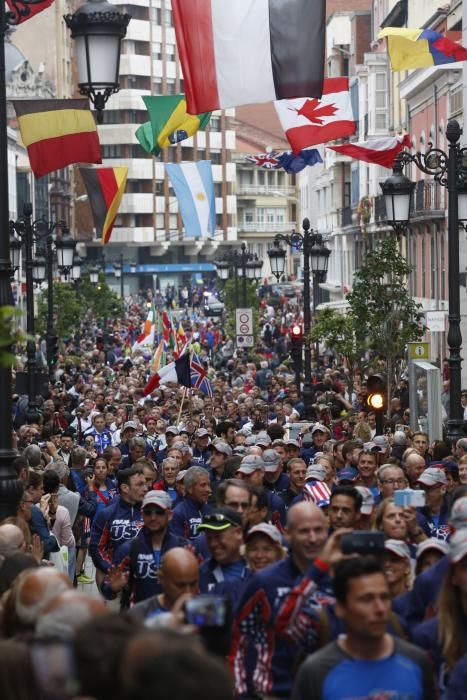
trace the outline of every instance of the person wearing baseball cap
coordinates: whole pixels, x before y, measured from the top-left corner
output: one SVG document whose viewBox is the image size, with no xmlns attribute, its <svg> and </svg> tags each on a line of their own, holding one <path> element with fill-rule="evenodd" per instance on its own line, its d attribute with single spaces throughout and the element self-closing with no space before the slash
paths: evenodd
<svg viewBox="0 0 467 700">
<path fill-rule="evenodd" d="M 194 444 L 192 447 L 192 452 L 191 465 L 203 467 L 208 469 L 211 456 L 211 451 L 209 445 L 209 433 L 205 428 L 201 427 L 196 430 L 194 434 Z"/>
<path fill-rule="evenodd" d="M 284 559 L 286 551 L 283 545 L 281 535 L 275 526 L 264 522 L 252 527 L 248 532 L 246 536 L 245 547 L 245 556 L 250 570 L 254 573 L 263 569 L 279 560 Z"/>
<path fill-rule="evenodd" d="M 324 444 L 331 436 L 329 429 L 324 425 L 320 423 L 316 423 L 311 430 L 311 434 L 313 443 L 313 447 L 308 452 L 309 456 L 314 456 L 318 452 L 322 452 Z"/>
<path fill-rule="evenodd" d="M 388 582 L 391 598 L 393 599 L 407 592 L 411 585 L 411 556 L 409 548 L 407 544 L 401 540 L 391 539 L 387 539 L 384 543 L 385 553 L 383 566 L 385 575 Z"/>
<path fill-rule="evenodd" d="M 242 583 L 248 577 L 249 573 L 246 561 L 242 556 L 243 534 L 243 524 L 241 514 L 233 509 L 226 506 L 220 506 L 204 516 L 197 532 L 205 534 L 208 548 L 211 556 L 200 565 L 200 593 L 223 593 L 229 596 L 233 604 L 242 588 Z"/>
<path fill-rule="evenodd" d="M 447 486 L 447 478 L 443 468 L 439 467 L 429 467 L 423 471 L 416 482 L 425 493 L 426 503 L 424 507 L 417 509 L 417 522 L 419 526 L 428 537 L 438 537 L 445 540 L 449 532 L 448 521 Z"/>
<path fill-rule="evenodd" d="M 265 467 L 264 482 L 264 487 L 269 490 L 279 495 L 288 488 L 289 482 L 288 476 L 283 473 L 281 456 L 275 449 L 266 449 L 263 453 L 263 459 Z"/>
<path fill-rule="evenodd" d="M 237 477 L 240 478 L 249 485 L 255 487 L 263 487 L 263 481 L 265 473 L 265 463 L 263 458 L 258 455 L 249 454 L 243 458 L 237 471 Z M 272 522 L 281 526 L 285 526 L 286 516 L 286 508 L 283 499 L 271 490 L 267 489 L 266 491 L 269 504 L 269 511 Z"/>
<path fill-rule="evenodd" d="M 437 538 L 429 538 L 420 543 L 417 547 L 416 556 L 416 562 L 415 575 L 418 576 L 435 564 L 444 556 L 449 553 L 449 547 L 448 543 Z"/>
<path fill-rule="evenodd" d="M 160 490 L 151 490 L 144 496 L 141 508 L 143 526 L 135 538 L 127 541 L 118 549 L 112 566 L 106 576 L 102 589 L 104 596 L 109 599 L 115 598 L 118 592 L 123 591 L 121 602 L 121 608 L 128 607 L 146 599 L 161 592 L 158 574 L 161 558 L 166 552 L 175 547 L 188 547 L 188 540 L 173 534 L 169 530 L 169 525 L 172 515 L 172 499 L 166 491 Z"/>
<path fill-rule="evenodd" d="M 438 562 L 416 577 L 413 588 L 409 595 L 407 610 L 406 621 L 410 630 L 414 628 L 425 619 L 433 615 L 443 578 L 449 568 L 449 560 L 447 556 L 443 556 Z M 467 531 L 467 487 L 461 486 L 452 493 L 448 523 L 450 532 Z"/>
<path fill-rule="evenodd" d="M 210 464 L 208 471 L 211 483 L 212 493 L 210 502 L 215 502 L 215 495 L 218 485 L 226 478 L 225 471 L 226 462 L 233 454 L 231 446 L 224 441 L 216 438 L 211 447 L 211 455 Z"/>
<path fill-rule="evenodd" d="M 287 459 L 289 460 L 300 457 L 301 450 L 300 445 L 297 440 L 290 438 L 285 441 L 287 452 Z"/>
</svg>

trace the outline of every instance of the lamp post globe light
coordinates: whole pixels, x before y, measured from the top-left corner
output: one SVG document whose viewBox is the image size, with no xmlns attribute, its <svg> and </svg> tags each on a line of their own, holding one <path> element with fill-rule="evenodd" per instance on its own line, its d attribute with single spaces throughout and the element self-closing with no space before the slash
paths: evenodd
<svg viewBox="0 0 467 700">
<path fill-rule="evenodd" d="M 242 279 L 242 304 L 244 308 L 247 306 L 247 279 L 254 281 L 260 279 L 262 270 L 263 262 L 255 255 L 248 250 L 245 242 L 242 242 L 240 253 L 236 250 L 229 250 L 224 253 L 223 258 L 214 263 L 218 277 L 222 280 L 228 280 L 231 274 L 233 274 L 235 283 L 235 297 L 237 308 L 240 304 L 238 292 L 238 279 Z"/>
<path fill-rule="evenodd" d="M 96 285 L 99 281 L 99 271 L 100 271 L 98 266 L 94 265 L 89 270 L 89 278 L 91 283 Z"/>
<path fill-rule="evenodd" d="M 299 251 L 303 253 L 304 299 L 304 380 L 302 392 L 304 404 L 304 418 L 309 421 L 312 417 L 311 353 L 310 337 L 311 317 L 310 282 L 310 273 L 313 274 L 314 291 L 313 298 L 313 311 L 316 312 L 319 283 L 324 280 L 328 267 L 328 261 L 331 251 L 324 245 L 323 236 L 311 229 L 309 219 L 305 218 L 302 223 L 303 233 L 294 231 L 290 234 L 277 234 L 274 240 L 273 247 L 268 250 L 272 273 L 279 282 L 285 270 L 286 251 L 280 246 L 282 241 L 295 251 Z M 317 342 L 317 353 L 316 358 L 318 363 L 319 346 Z"/>
<path fill-rule="evenodd" d="M 449 325 L 447 341 L 449 349 L 450 395 L 449 417 L 447 423 L 447 438 L 453 443 L 463 437 L 463 408 L 461 404 L 461 348 L 462 338 L 460 328 L 459 228 L 467 221 L 467 168 L 466 164 L 467 148 L 459 146 L 461 129 L 457 120 L 449 120 L 446 130 L 446 135 L 449 146 L 447 152 L 431 146 L 425 153 L 418 152 L 414 154 L 404 151 L 398 154 L 392 175 L 381 186 L 386 202 L 387 221 L 398 235 L 407 232 L 410 220 L 411 198 L 415 184 L 401 174 L 404 166 L 412 163 L 425 174 L 433 177 L 436 182 L 448 189 L 448 259 Z"/>
<path fill-rule="evenodd" d="M 121 46 L 121 42 L 125 35 L 131 16 L 126 13 L 119 12 L 115 6 L 103 0 L 88 0 L 72 14 L 64 15 L 65 23 L 71 31 L 71 36 L 75 41 L 80 94 L 88 96 L 97 111 L 97 123 L 102 123 L 104 107 L 111 94 L 118 92 L 119 88 L 119 69 Z"/>
</svg>

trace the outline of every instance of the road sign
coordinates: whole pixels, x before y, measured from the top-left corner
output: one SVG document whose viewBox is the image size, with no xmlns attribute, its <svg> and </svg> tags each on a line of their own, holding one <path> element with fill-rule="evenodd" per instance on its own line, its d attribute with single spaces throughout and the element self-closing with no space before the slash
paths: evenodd
<svg viewBox="0 0 467 700">
<path fill-rule="evenodd" d="M 445 332 L 445 321 L 447 313 L 446 311 L 426 311 L 426 324 L 428 329 L 432 332 Z"/>
<path fill-rule="evenodd" d="M 236 340 L 237 347 L 253 347 L 254 343 L 253 335 L 237 335 Z"/>
<path fill-rule="evenodd" d="M 236 336 L 253 336 L 253 313 L 251 308 L 241 308 L 236 310 Z"/>
<path fill-rule="evenodd" d="M 408 343 L 409 349 L 409 359 L 414 360 L 430 360 L 430 342 L 412 342 Z"/>
</svg>

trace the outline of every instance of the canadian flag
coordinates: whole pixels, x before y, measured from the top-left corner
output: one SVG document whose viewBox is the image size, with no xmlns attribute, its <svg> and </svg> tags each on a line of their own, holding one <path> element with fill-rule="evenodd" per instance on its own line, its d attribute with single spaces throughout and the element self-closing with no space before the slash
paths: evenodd
<svg viewBox="0 0 467 700">
<path fill-rule="evenodd" d="M 323 143 L 355 134 L 355 124 L 351 104 L 348 78 L 340 78 L 329 78 L 324 81 L 323 95 L 321 99 L 306 97 L 288 100 L 281 100 L 274 103 L 282 127 L 295 155 L 304 149 L 316 144 Z"/>
</svg>

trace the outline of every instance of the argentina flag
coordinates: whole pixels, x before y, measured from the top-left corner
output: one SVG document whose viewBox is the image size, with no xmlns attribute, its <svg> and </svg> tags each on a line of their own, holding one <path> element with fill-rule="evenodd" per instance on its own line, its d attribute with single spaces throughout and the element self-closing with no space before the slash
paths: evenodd
<svg viewBox="0 0 467 700">
<path fill-rule="evenodd" d="M 179 203 L 180 211 L 184 224 L 186 237 L 198 238 L 215 233 L 216 221 L 214 185 L 210 160 L 204 160 L 195 162 L 167 163 L 165 167 Z"/>
</svg>

